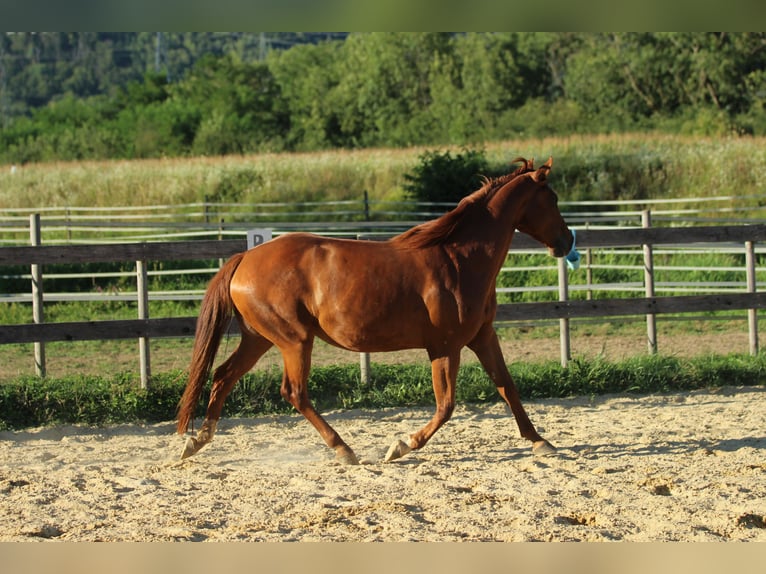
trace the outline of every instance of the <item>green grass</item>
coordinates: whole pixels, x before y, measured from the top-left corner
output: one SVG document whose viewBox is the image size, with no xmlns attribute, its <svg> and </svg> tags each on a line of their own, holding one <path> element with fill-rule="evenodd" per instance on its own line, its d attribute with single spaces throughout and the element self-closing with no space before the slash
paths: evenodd
<svg viewBox="0 0 766 574">
<path fill-rule="evenodd" d="M 510 369 L 524 400 L 615 393 L 668 393 L 708 388 L 766 385 L 766 353 L 757 355 L 704 356 L 688 359 L 658 356 L 641 356 L 617 363 L 600 359 L 572 361 L 567 369 L 555 362 L 510 364 Z M 58 379 L 23 378 L 0 386 L 0 430 L 59 424 L 101 425 L 115 423 L 148 423 L 172 420 L 186 379 L 180 370 L 156 376 L 149 390 L 141 390 L 133 375 L 81 376 Z M 357 365 L 315 367 L 309 380 L 310 394 L 319 410 L 428 406 L 434 404 L 429 367 L 425 365 L 389 365 L 373 364 L 371 381 L 367 384 L 361 381 Z M 226 403 L 223 417 L 234 417 L 295 412 L 279 395 L 281 369 L 273 368 L 249 373 L 234 389 Z M 485 403 L 499 400 L 494 386 L 479 365 L 467 365 L 460 369 L 456 399 L 460 403 Z M 201 398 L 198 416 L 203 416 L 208 397 L 209 390 Z"/>
</svg>

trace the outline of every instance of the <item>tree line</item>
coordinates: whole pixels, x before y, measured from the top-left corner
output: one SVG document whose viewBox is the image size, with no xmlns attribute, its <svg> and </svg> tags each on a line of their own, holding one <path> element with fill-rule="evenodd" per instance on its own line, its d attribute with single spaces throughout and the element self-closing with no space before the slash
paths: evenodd
<svg viewBox="0 0 766 574">
<path fill-rule="evenodd" d="M 559 33 L 388 33 L 266 35 L 262 34 L 85 33 L 5 34 L 0 37 L 0 161 L 7 163 L 84 159 L 137 158 L 372 147 L 472 145 L 485 141 L 570 134 L 651 131 L 700 135 L 766 134 L 766 33 Z"/>
</svg>

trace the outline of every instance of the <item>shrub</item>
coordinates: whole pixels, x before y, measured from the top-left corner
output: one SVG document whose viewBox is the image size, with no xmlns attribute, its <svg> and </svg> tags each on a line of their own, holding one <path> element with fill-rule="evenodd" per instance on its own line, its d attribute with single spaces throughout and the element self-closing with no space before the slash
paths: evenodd
<svg viewBox="0 0 766 574">
<path fill-rule="evenodd" d="M 213 189 L 211 194 L 206 198 L 207 201 L 225 203 L 237 203 L 242 201 L 249 194 L 254 196 L 254 191 L 263 185 L 264 178 L 262 174 L 256 169 L 249 167 L 237 167 L 223 172 L 218 182 Z"/>
<path fill-rule="evenodd" d="M 482 186 L 482 176 L 486 175 L 489 170 L 489 164 L 483 151 L 471 150 L 467 149 L 454 155 L 449 151 L 442 152 L 428 151 L 419 156 L 419 162 L 411 172 L 404 174 L 405 183 L 403 187 L 408 198 L 423 202 L 446 202 L 452 204 L 456 204 L 464 197 Z"/>
</svg>

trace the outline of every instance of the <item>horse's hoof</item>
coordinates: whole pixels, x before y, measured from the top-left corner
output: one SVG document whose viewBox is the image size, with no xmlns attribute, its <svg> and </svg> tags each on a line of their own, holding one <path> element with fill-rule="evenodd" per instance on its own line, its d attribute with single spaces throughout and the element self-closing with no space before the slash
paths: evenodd
<svg viewBox="0 0 766 574">
<path fill-rule="evenodd" d="M 185 446 L 180 458 L 182 460 L 187 458 L 193 455 L 200 449 L 202 445 L 199 445 L 197 440 L 191 437 L 189 437 L 185 444 Z"/>
<path fill-rule="evenodd" d="M 389 462 L 396 459 L 400 458 L 413 450 L 408 444 L 403 441 L 399 440 L 394 443 L 391 446 L 388 450 L 385 457 L 385 462 Z"/>
<path fill-rule="evenodd" d="M 340 449 L 336 451 L 336 461 L 342 464 L 347 465 L 359 465 L 359 462 L 356 456 L 352 450 L 348 448 L 344 449 Z"/>
<path fill-rule="evenodd" d="M 538 456 L 546 456 L 556 454 L 557 451 L 555 447 L 545 440 L 541 440 L 539 441 L 535 441 L 532 448 L 533 455 Z"/>
</svg>

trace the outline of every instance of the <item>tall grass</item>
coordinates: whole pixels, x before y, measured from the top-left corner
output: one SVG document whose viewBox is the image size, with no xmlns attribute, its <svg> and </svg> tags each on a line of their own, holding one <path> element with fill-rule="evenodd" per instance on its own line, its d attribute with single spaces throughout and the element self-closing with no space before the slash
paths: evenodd
<svg viewBox="0 0 766 574">
<path fill-rule="evenodd" d="M 7 208 L 145 206 L 179 204 L 230 199 L 242 202 L 275 202 L 359 199 L 365 190 L 376 199 L 398 198 L 400 176 L 417 161 L 417 150 L 366 150 L 287 154 L 266 154 L 249 156 L 201 157 L 178 159 L 30 164 L 0 173 L 0 207 Z M 236 177 L 249 179 L 251 184 L 239 197 L 226 197 L 227 183 Z"/>
<path fill-rule="evenodd" d="M 324 152 L 124 161 L 29 164 L 0 172 L 0 208 L 23 208 L 95 206 L 142 206 L 190 203 L 225 196 L 228 182 L 237 177 L 245 178 L 250 184 L 233 199 L 240 202 L 276 202 L 359 199 L 366 190 L 372 200 L 397 200 L 403 197 L 403 176 L 416 165 L 423 148 L 328 151 Z M 488 142 L 482 146 L 494 169 L 502 170 L 516 156 L 533 157 L 541 160 L 554 156 L 553 182 L 562 200 L 609 199 L 620 197 L 703 197 L 735 194 L 740 196 L 761 193 L 766 182 L 766 141 L 762 138 L 700 138 L 647 134 L 622 134 L 606 136 L 580 136 Z"/>
<path fill-rule="evenodd" d="M 488 157 L 494 161 L 512 159 L 504 155 L 508 147 L 520 147 L 519 151 L 542 159 L 550 155 L 554 156 L 553 181 L 562 198 L 568 200 L 591 199 L 610 199 L 609 195 L 627 186 L 627 191 L 641 189 L 641 194 L 647 197 L 704 197 L 761 193 L 766 183 L 766 142 L 763 138 L 741 137 L 716 138 L 653 134 L 617 134 L 596 136 L 576 136 L 504 143 L 487 147 Z M 633 175 L 629 181 L 625 179 L 624 174 Z"/>
</svg>

